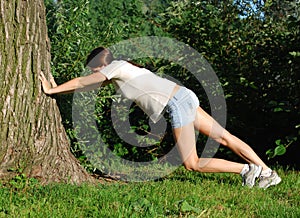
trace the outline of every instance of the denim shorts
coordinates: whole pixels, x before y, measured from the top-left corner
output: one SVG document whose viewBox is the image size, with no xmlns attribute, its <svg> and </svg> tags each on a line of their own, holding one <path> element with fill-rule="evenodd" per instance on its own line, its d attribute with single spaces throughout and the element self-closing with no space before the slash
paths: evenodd
<svg viewBox="0 0 300 218">
<path fill-rule="evenodd" d="M 194 92 L 184 87 L 181 87 L 177 92 L 169 101 L 166 107 L 167 111 L 170 115 L 172 128 L 179 128 L 184 126 L 194 121 L 196 116 L 196 112 L 199 105 L 199 101 L 197 97 Z"/>
</svg>

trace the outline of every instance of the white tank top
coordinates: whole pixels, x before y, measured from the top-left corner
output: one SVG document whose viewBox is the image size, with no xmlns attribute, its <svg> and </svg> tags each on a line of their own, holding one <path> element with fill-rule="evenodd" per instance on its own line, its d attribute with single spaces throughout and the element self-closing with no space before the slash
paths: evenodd
<svg viewBox="0 0 300 218">
<path fill-rule="evenodd" d="M 108 80 L 112 80 L 113 84 L 115 85 L 116 91 L 121 93 L 125 97 L 133 101 L 149 116 L 151 120 L 155 123 L 161 118 L 163 111 L 169 100 L 176 83 L 169 80 L 161 77 L 144 68 L 137 67 L 131 64 L 126 61 L 120 60 L 116 60 L 101 70 L 101 73 L 105 75 Z"/>
</svg>

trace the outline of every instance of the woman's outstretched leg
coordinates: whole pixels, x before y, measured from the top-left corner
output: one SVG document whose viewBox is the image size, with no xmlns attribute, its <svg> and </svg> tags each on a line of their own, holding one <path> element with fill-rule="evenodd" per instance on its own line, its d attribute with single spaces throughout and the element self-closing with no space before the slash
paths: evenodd
<svg viewBox="0 0 300 218">
<path fill-rule="evenodd" d="M 200 107 L 199 108 L 198 106 L 196 119 L 194 123 L 195 129 L 199 131 L 201 133 L 208 136 L 216 141 L 232 150 L 234 152 L 249 163 L 253 163 L 257 165 L 262 166 L 264 171 L 265 170 L 269 168 L 268 167 L 259 157 L 250 146 L 235 136 L 231 134 L 217 123 L 215 120 Z"/>
<path fill-rule="evenodd" d="M 174 136 L 181 158 L 186 169 L 201 172 L 221 172 L 240 173 L 244 165 L 237 163 L 215 158 L 198 158 L 196 147 L 195 132 L 193 122 L 183 127 L 173 129 Z"/>
<path fill-rule="evenodd" d="M 197 154 L 195 138 L 194 123 L 189 124 L 182 127 L 173 129 L 174 135 L 179 153 L 180 153 L 183 163 L 186 169 L 189 170 L 201 172 L 218 173 L 224 172 L 231 173 L 241 174 L 243 178 L 243 185 L 246 185 L 252 187 L 254 186 L 256 178 L 261 174 L 262 167 L 253 164 L 248 166 L 248 165 L 238 163 L 221 159 L 213 158 L 199 158 Z M 249 167 L 246 169 L 245 167 Z"/>
<path fill-rule="evenodd" d="M 271 170 L 260 158 L 249 145 L 230 133 L 222 127 L 208 114 L 200 107 L 198 107 L 197 112 L 196 119 L 194 122 L 194 126 L 199 132 L 204 134 L 215 140 L 221 144 L 228 147 L 230 149 L 249 163 L 252 163 L 256 165 L 261 166 L 263 170 L 260 175 L 259 187 L 263 188 L 267 188 L 272 185 L 276 185 L 281 182 L 281 179 L 276 172 Z"/>
</svg>

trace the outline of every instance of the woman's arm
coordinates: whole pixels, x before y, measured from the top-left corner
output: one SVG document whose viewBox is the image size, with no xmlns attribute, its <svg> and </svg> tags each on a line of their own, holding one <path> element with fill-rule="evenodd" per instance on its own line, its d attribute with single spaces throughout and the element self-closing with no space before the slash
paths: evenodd
<svg viewBox="0 0 300 218">
<path fill-rule="evenodd" d="M 102 74 L 98 72 L 82 77 L 75 78 L 60 85 L 56 86 L 55 87 L 55 82 L 50 84 L 43 73 L 44 72 L 41 72 L 39 78 L 41 81 L 43 89 L 45 93 L 50 95 L 55 94 L 62 94 L 71 93 L 75 91 L 75 90 L 82 91 L 86 91 L 87 87 L 90 91 L 92 87 L 94 89 L 100 87 L 103 82 L 107 80 L 107 78 Z"/>
</svg>

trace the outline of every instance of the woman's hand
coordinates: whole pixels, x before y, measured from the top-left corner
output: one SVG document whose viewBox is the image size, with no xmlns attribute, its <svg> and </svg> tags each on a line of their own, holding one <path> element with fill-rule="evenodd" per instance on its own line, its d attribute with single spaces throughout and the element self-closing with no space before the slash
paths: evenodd
<svg viewBox="0 0 300 218">
<path fill-rule="evenodd" d="M 42 84 L 43 90 L 45 94 L 49 94 L 50 96 L 51 92 L 51 88 L 53 87 L 57 87 L 57 85 L 52 75 L 51 74 L 50 82 L 47 80 L 43 72 L 41 72 L 39 76 L 39 78 Z"/>
<path fill-rule="evenodd" d="M 50 76 L 50 83 L 52 86 L 53 87 L 57 87 L 57 85 L 52 74 Z"/>
</svg>

